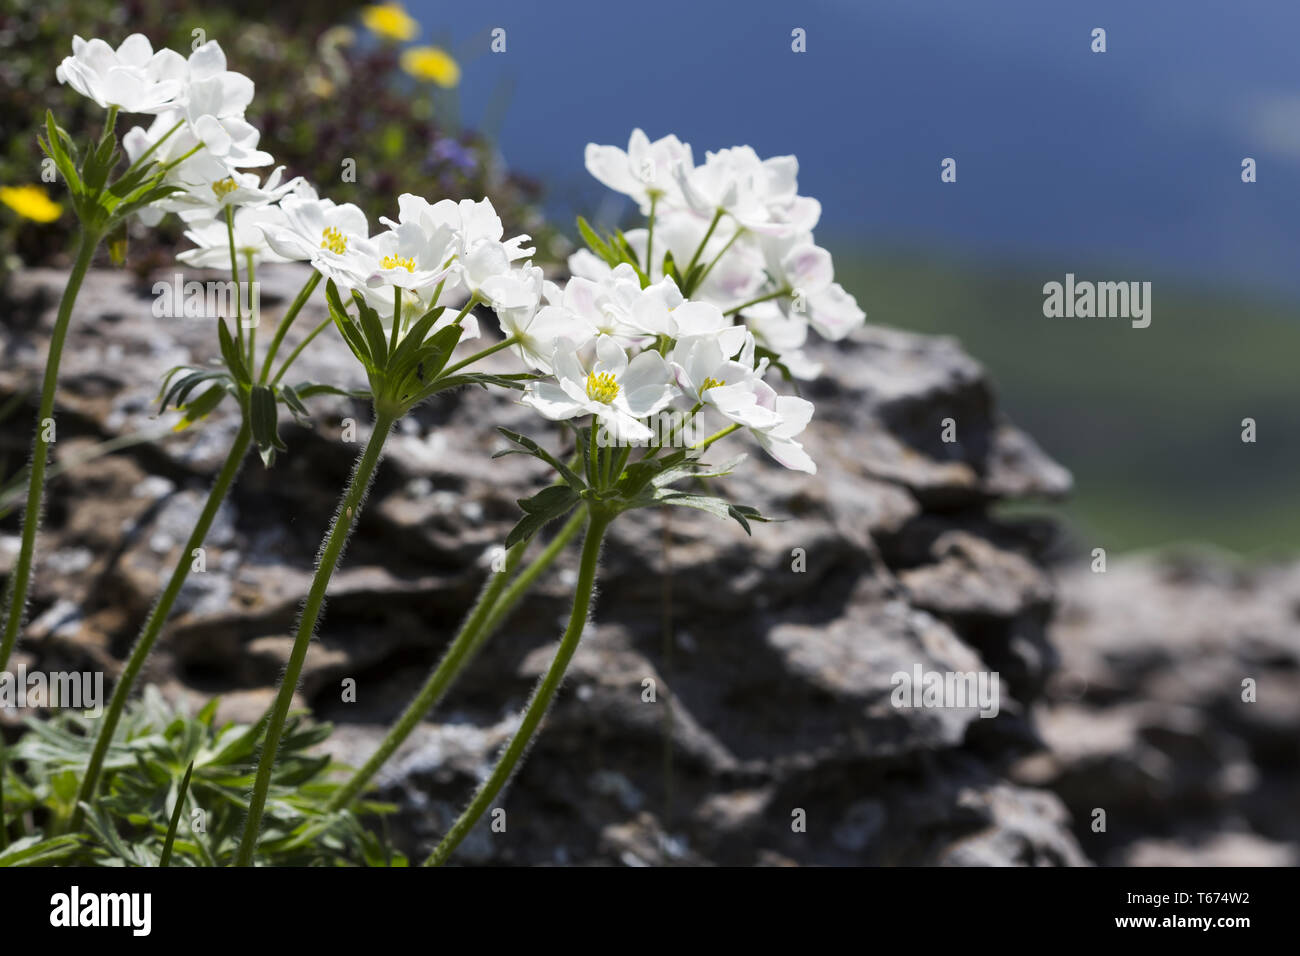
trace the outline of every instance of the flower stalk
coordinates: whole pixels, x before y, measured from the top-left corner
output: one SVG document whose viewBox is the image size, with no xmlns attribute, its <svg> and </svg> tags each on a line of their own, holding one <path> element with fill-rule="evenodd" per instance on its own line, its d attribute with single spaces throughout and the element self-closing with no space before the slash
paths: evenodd
<svg viewBox="0 0 1300 956">
<path fill-rule="evenodd" d="M 61 300 L 49 346 L 33 442 L 32 459 L 19 554 L 8 584 L 8 602 L 4 633 L 0 643 L 0 671 L 6 667 L 21 629 L 34 558 L 35 542 L 41 518 L 45 475 L 50 445 L 54 438 L 53 412 L 60 363 L 73 308 L 81 286 L 100 241 L 100 234 L 83 227 L 80 236 L 77 256 Z"/>
<path fill-rule="evenodd" d="M 556 694 L 583 634 L 595 586 L 602 539 L 615 513 L 598 506 L 589 505 L 590 517 L 584 542 L 573 604 L 568 624 L 554 658 L 523 712 L 521 723 L 490 775 L 426 861 L 426 866 L 442 866 L 457 848 L 503 788 L 521 760 Z"/>
<path fill-rule="evenodd" d="M 511 582 L 511 577 L 522 558 L 529 542 L 520 542 L 508 550 L 503 570 L 495 573 L 485 586 L 465 623 L 426 682 L 371 756 L 333 796 L 327 807 L 332 810 L 342 809 L 350 804 L 427 714 L 436 707 L 511 610 L 564 549 L 585 523 L 586 513 L 579 509 L 539 555 Z"/>
<path fill-rule="evenodd" d="M 235 865 L 243 867 L 252 865 L 281 735 L 317 621 L 322 610 L 328 586 L 355 524 L 382 454 L 383 446 L 397 418 L 391 411 L 377 404 L 373 431 L 357 464 L 326 539 L 299 623 L 293 647 L 267 727 L 247 818 Z"/>
</svg>

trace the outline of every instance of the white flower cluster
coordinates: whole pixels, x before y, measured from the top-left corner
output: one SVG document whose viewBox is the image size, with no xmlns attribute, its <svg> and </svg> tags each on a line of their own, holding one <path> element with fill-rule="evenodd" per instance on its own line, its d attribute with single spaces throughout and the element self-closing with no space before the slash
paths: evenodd
<svg viewBox="0 0 1300 956">
<path fill-rule="evenodd" d="M 817 467 L 796 439 L 810 421 L 814 406 L 805 399 L 780 394 L 767 382 L 769 358 L 757 358 L 760 348 L 772 354 L 796 377 L 813 378 L 820 369 L 802 353 L 809 326 L 828 339 L 839 340 L 861 325 L 866 315 L 834 279 L 831 256 L 814 243 L 812 231 L 820 215 L 820 203 L 797 193 L 797 162 L 793 156 L 762 160 L 747 146 L 711 153 L 696 167 L 690 147 L 671 135 L 654 142 L 635 129 L 626 150 L 592 144 L 586 150 L 586 167 L 600 182 L 635 199 L 650 222 L 622 237 L 636 262 L 613 263 L 587 249 L 568 260 L 573 277 L 563 290 L 543 281 L 539 270 L 527 265 L 488 284 L 488 294 L 523 363 L 549 377 L 529 384 L 522 400 L 550 420 L 593 416 L 616 442 L 647 442 L 654 434 L 644 420 L 676 404 L 690 416 L 706 412 L 750 432 L 763 449 L 788 468 L 813 473 Z M 687 299 L 679 280 L 693 287 Z"/>
<path fill-rule="evenodd" d="M 133 128 L 122 141 L 132 161 L 147 156 L 174 165 L 166 175 L 179 191 L 142 212 L 147 223 L 174 211 L 190 226 L 186 234 L 198 248 L 180 254 L 181 261 L 200 267 L 227 267 L 233 245 L 240 264 L 305 260 L 344 292 L 358 292 L 391 331 L 393 315 L 401 313 L 397 338 L 417 319 L 440 305 L 482 302 L 493 308 L 511 347 L 526 368 L 540 374 L 524 390 L 522 401 L 553 421 L 593 416 L 609 441 L 642 445 L 657 437 L 646 420 L 674 406 L 691 421 L 705 413 L 749 434 L 784 466 L 811 473 L 817 468 L 796 439 L 813 415 L 810 401 L 777 392 L 767 381 L 773 361 L 798 378 L 812 378 L 820 370 L 803 352 L 809 328 L 838 341 L 863 323 L 864 313 L 835 280 L 830 255 L 812 239 L 821 204 L 797 192 L 797 161 L 792 155 L 763 160 L 747 145 L 710 153 L 696 166 L 690 146 L 670 135 L 652 143 L 638 128 L 626 148 L 588 144 L 586 167 L 600 182 L 636 200 L 649 222 L 610 243 L 604 256 L 585 249 L 569 258 L 571 277 L 564 289 L 545 279 L 522 235 L 508 240 L 489 199 L 431 202 L 410 194 L 399 196 L 397 220 L 381 219 L 387 230 L 373 235 L 361 209 L 322 198 L 302 179 L 283 182 L 279 166 L 264 179 L 247 170 L 272 166 L 272 156 L 258 149 L 259 131 L 243 118 L 255 90 L 251 79 L 226 69 L 225 55 L 215 40 L 198 47 L 187 60 L 169 49 L 154 54 L 146 38 L 133 34 L 115 51 L 101 40 L 73 40 L 74 53 L 58 68 L 58 78 L 106 107 L 156 115 L 149 129 Z M 467 309 L 440 319 L 436 328 L 458 320 L 467 339 L 479 333 Z"/>
</svg>

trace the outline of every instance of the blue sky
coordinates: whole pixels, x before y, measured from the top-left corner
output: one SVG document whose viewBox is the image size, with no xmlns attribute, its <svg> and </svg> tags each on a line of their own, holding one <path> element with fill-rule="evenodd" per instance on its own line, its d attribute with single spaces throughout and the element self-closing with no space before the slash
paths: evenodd
<svg viewBox="0 0 1300 956">
<path fill-rule="evenodd" d="M 844 243 L 1046 263 L 1060 271 L 1104 264 L 1224 284 L 1300 299 L 1300 55 L 1300 5 L 1290 0 L 1157 0 L 1069 3 L 1059 0 L 744 0 L 670 0 L 622 5 L 604 0 L 484 0 L 456 5 L 410 0 L 409 7 L 425 26 L 424 39 L 448 40 L 464 61 L 462 114 L 471 122 L 493 113 L 493 100 L 509 90 L 509 106 L 499 124 L 500 147 L 510 164 L 544 179 L 558 209 L 612 201 L 582 170 L 582 150 L 587 141 L 623 144 L 636 125 L 654 137 L 675 131 L 697 152 L 748 142 L 762 154 L 798 154 L 803 192 L 820 198 L 825 210 L 819 235 Z M 507 53 L 488 54 L 488 30 L 507 29 Z M 1241 159 L 1249 155 L 1259 162 L 1258 183 L 1241 183 Z M 958 183 L 940 183 L 940 160 L 957 159 Z M 1106 28 L 1108 52 L 1090 52 L 1092 28 Z M 792 28 L 807 30 L 807 53 L 790 52 Z"/>
</svg>

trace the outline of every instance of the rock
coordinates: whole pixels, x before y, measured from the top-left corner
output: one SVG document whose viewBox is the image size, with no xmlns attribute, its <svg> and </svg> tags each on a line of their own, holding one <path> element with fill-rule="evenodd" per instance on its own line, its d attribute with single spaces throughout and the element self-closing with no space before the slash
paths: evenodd
<svg viewBox="0 0 1300 956">
<path fill-rule="evenodd" d="M 1081 760 L 1045 751 L 1033 715 L 1052 733 L 1061 724 L 1043 694 L 1057 659 L 1047 628 L 1056 597 L 1045 563 L 1051 528 L 989 515 L 999 499 L 1064 494 L 1070 476 L 1002 417 L 983 369 L 952 341 L 870 326 L 841 347 L 814 347 L 827 372 L 807 389 L 818 410 L 805 442 L 820 469 L 815 479 L 785 471 L 758 449 L 726 484 L 729 496 L 785 520 L 753 531 L 686 509 L 628 514 L 609 535 L 594 616 L 530 757 L 499 801 L 507 826 L 478 825 L 456 858 L 468 864 L 749 865 L 863 864 L 1082 865 L 1087 816 L 1063 781 Z M 152 318 L 149 293 L 118 272 L 88 274 L 68 342 L 60 389 L 58 457 L 71 467 L 51 485 L 26 653 L 90 655 L 115 672 L 176 560 L 238 424 L 230 404 L 179 434 L 153 415 L 159 380 L 171 365 L 207 363 L 217 352 L 212 323 Z M 564 432 L 497 392 L 474 388 L 441 395 L 408 417 L 393 436 L 308 654 L 299 699 L 337 727 L 327 745 L 342 762 L 362 763 L 454 636 L 525 496 L 550 477 L 528 456 L 489 457 L 507 444 L 491 425 L 506 425 L 559 448 Z M 311 427 L 281 422 L 288 450 L 269 472 L 251 455 L 203 548 L 204 571 L 191 574 L 147 671 L 170 695 L 223 696 L 222 717 L 253 721 L 270 702 L 324 531 L 369 426 L 369 408 L 349 398 L 313 400 Z M 416 861 L 427 853 L 486 774 L 556 646 L 572 599 L 576 548 L 569 551 L 378 776 L 376 795 L 399 806 L 388 825 L 397 844 Z M 37 379 L 62 274 L 34 269 L 14 277 L 15 322 L 1 330 L 0 398 L 25 390 Z M 895 674 L 1000 672 L 998 716 L 983 719 L 977 707 L 895 707 Z M 344 345 L 327 330 L 291 377 L 360 388 L 365 377 Z M 1195 727 L 1120 724 L 1159 752 L 1192 753 Z M 305 275 L 299 267 L 260 271 L 266 314 L 293 298 Z M 33 410 L 29 398 L 0 434 L 11 460 L 24 454 Z M 1261 709 L 1238 717 L 1259 742 L 1287 728 L 1285 713 Z M 288 336 L 286 350 L 326 315 L 319 294 Z M 114 438 L 125 443 L 115 454 L 78 463 L 71 455 Z M 1090 659 L 1073 663 L 1082 681 L 1119 680 Z M 1041 784 L 1012 777 L 1040 760 Z M 356 703 L 339 694 L 345 677 L 356 681 Z M 512 371 L 506 352 L 489 365 Z"/>
<path fill-rule="evenodd" d="M 1020 777 L 1054 789 L 1071 809 L 1079 842 L 1099 862 L 1124 865 L 1293 865 L 1300 852 L 1300 826 L 1291 810 L 1300 798 L 1300 565 L 1240 567 L 1220 556 L 1205 553 L 1180 556 L 1143 556 L 1111 562 L 1105 574 L 1077 568 L 1063 578 L 1064 603 L 1053 627 L 1053 643 L 1061 649 L 1061 671 L 1037 706 L 1048 751 L 1019 768 Z M 1089 825 L 1097 808 L 1106 811 L 1106 831 L 1094 833 Z"/>
</svg>

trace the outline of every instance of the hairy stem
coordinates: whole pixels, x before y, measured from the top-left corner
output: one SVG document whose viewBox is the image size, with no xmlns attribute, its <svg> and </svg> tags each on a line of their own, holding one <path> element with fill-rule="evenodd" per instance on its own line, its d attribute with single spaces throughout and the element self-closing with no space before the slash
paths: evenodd
<svg viewBox="0 0 1300 956">
<path fill-rule="evenodd" d="M 592 508 L 585 538 L 573 605 L 568 625 L 552 662 L 525 709 L 521 723 L 490 775 L 424 864 L 438 866 L 447 860 L 502 789 L 521 760 L 558 690 L 584 630 L 595 584 L 601 541 L 614 515 L 610 512 Z"/>
<path fill-rule="evenodd" d="M 61 300 L 49 346 L 36 425 L 20 549 L 8 586 L 8 607 L 3 638 L 0 642 L 0 671 L 4 670 L 15 646 L 22 623 L 33 564 L 36 537 L 40 523 L 45 473 L 50 443 L 53 439 L 53 411 L 59 366 L 74 304 L 99 242 L 99 235 L 82 229 L 77 256 Z M 47 421 L 51 432 L 47 440 Z"/>
<path fill-rule="evenodd" d="M 382 454 L 382 449 L 396 419 L 395 415 L 384 409 L 376 408 L 374 427 L 367 445 L 359 459 L 323 547 L 298 627 L 289 661 L 271 712 L 243 834 L 235 865 L 251 866 L 284 725 L 331 578 L 358 518 L 361 507 Z"/>
<path fill-rule="evenodd" d="M 507 553 L 504 570 L 494 574 L 484 587 L 467 620 L 424 685 L 369 759 L 330 800 L 327 809 L 332 811 L 341 809 L 351 803 L 427 714 L 437 706 L 503 619 L 582 527 L 587 515 L 580 509 L 541 553 L 510 583 L 510 578 L 527 548 L 527 541 L 516 544 Z"/>
<path fill-rule="evenodd" d="M 151 611 L 119 676 L 109 704 L 102 717 L 92 754 L 81 782 L 71 826 L 74 831 L 79 828 L 83 818 L 82 804 L 92 801 L 95 795 L 103 765 L 117 726 L 139 675 L 163 628 L 193 566 L 194 552 L 202 546 L 220 508 L 226 498 L 247 454 L 251 441 L 251 431 L 246 421 L 239 431 L 165 588 Z"/>
</svg>

